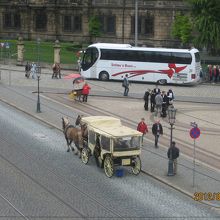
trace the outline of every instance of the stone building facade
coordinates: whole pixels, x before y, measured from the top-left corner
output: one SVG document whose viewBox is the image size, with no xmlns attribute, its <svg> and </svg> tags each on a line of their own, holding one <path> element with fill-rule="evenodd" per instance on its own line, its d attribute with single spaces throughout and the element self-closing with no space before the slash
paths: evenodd
<svg viewBox="0 0 220 220">
<path fill-rule="evenodd" d="M 171 38 L 171 27 L 177 12 L 186 13 L 188 9 L 183 0 L 106 0 L 0 0 L 0 38 L 5 39 L 17 39 L 20 35 L 23 39 L 34 40 L 40 38 L 43 40 L 52 40 L 67 41 L 83 43 L 99 42 L 129 43 L 134 44 L 135 32 L 135 2 L 138 1 L 138 44 L 143 45 L 157 47 L 171 47 L 178 46 L 179 42 Z M 92 16 L 96 16 L 101 25 L 101 36 L 92 39 L 89 32 L 89 21 Z"/>
</svg>

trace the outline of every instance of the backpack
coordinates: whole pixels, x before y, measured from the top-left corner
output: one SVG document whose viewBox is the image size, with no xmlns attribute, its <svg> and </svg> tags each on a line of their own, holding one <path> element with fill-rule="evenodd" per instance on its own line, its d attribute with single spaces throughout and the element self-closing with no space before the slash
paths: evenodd
<svg viewBox="0 0 220 220">
<path fill-rule="evenodd" d="M 122 87 L 126 87 L 127 85 L 125 78 L 122 83 Z"/>
</svg>

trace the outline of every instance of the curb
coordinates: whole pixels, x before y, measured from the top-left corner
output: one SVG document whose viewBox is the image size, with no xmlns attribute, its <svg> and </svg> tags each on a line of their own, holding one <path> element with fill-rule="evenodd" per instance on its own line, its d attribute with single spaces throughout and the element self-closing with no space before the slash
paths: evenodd
<svg viewBox="0 0 220 220">
<path fill-rule="evenodd" d="M 158 176 L 153 174 L 148 171 L 141 170 L 141 172 L 160 182 L 166 185 L 183 194 L 192 199 L 193 199 L 193 195 L 189 192 L 175 185 L 173 185 L 168 181 Z M 200 201 L 196 201 L 195 199 L 195 201 L 205 205 L 207 205 L 213 208 L 218 209 L 220 210 L 220 204 L 219 206 L 215 205 L 210 202 Z"/>
</svg>

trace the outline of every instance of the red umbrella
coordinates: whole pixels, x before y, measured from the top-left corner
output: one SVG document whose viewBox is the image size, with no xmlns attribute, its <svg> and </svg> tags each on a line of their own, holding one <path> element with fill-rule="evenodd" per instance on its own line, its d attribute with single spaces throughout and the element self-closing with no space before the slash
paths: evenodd
<svg viewBox="0 0 220 220">
<path fill-rule="evenodd" d="M 64 79 L 73 79 L 77 78 L 82 77 L 79 73 L 73 73 L 71 74 L 70 74 L 66 76 L 64 76 Z"/>
</svg>

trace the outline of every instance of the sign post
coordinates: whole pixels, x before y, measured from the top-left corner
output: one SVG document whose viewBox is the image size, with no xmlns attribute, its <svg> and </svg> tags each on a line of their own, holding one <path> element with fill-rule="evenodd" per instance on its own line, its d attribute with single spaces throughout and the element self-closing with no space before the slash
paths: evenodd
<svg viewBox="0 0 220 220">
<path fill-rule="evenodd" d="M 195 149 L 195 138 L 196 140 L 200 135 L 200 129 L 199 129 L 197 124 L 195 122 L 191 122 L 192 129 L 191 127 L 190 134 L 191 138 L 193 138 L 194 140 L 193 157 L 193 188 L 195 185 L 195 164 L 196 156 L 195 152 L 196 154 Z"/>
</svg>

